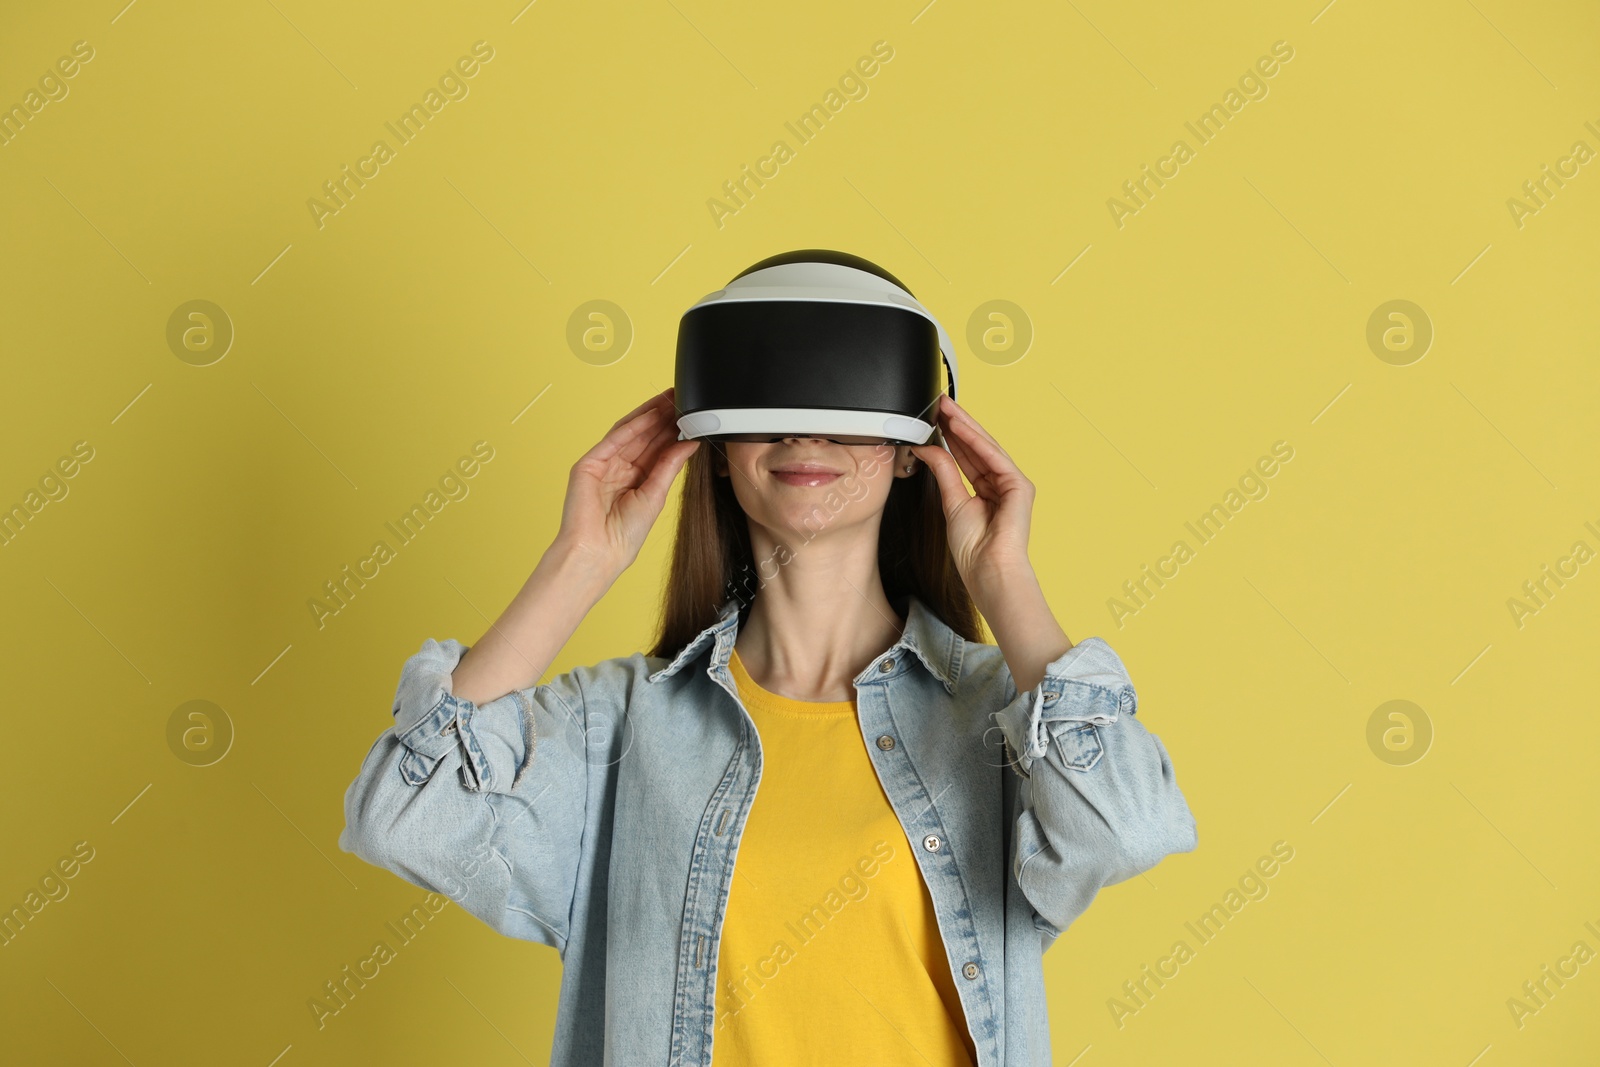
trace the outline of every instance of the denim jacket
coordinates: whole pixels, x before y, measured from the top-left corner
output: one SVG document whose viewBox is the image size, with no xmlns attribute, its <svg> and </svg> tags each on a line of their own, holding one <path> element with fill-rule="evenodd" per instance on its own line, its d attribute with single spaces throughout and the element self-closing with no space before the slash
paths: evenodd
<svg viewBox="0 0 1600 1067">
<path fill-rule="evenodd" d="M 347 793 L 340 848 L 450 899 L 504 935 L 553 946 L 564 961 L 551 1065 L 707 1065 L 711 1062 L 719 940 L 740 839 L 762 778 L 762 745 L 728 666 L 742 616 L 738 598 L 728 599 L 713 622 L 669 662 L 640 653 L 606 660 L 476 706 L 451 694 L 451 674 L 466 646 L 428 639 L 402 668 L 390 727 L 376 739 Z M 998 646 L 965 641 L 912 595 L 894 605 L 907 617 L 901 638 L 853 678 L 863 742 L 925 880 L 980 1067 L 1029 1067 L 1052 1062 L 1041 955 L 1105 886 L 1136 876 L 1169 854 L 1196 848 L 1196 827 L 1162 742 L 1136 719 L 1137 695 L 1118 656 L 1100 638 L 1087 638 L 1049 664 L 1038 686 L 1019 694 Z"/>
</svg>

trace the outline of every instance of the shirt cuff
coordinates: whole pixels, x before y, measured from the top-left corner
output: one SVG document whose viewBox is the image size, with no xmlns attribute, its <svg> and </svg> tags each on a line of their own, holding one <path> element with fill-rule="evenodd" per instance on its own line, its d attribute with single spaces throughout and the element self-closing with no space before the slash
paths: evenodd
<svg viewBox="0 0 1600 1067">
<path fill-rule="evenodd" d="M 430 779 L 440 761 L 453 750 L 461 755 L 461 784 L 470 791 L 508 793 L 520 782 L 534 747 L 533 718 L 524 693 L 514 691 L 480 706 L 451 693 L 452 672 L 468 648 L 455 640 L 440 642 L 430 639 L 405 663 L 394 703 L 395 735 L 407 750 L 398 766 L 407 784 L 420 785 Z"/>
<path fill-rule="evenodd" d="M 1100 638 L 1090 636 L 1047 665 L 1042 680 L 1034 688 L 1016 695 L 1006 706 L 994 714 L 1008 744 L 1014 769 L 1024 777 L 1030 776 L 1033 762 L 1045 753 L 1053 737 L 1063 746 L 1076 745 L 1083 752 L 1064 752 L 1066 765 L 1086 769 L 1098 760 L 1100 746 L 1090 727 L 1114 724 L 1122 712 L 1136 713 L 1137 694 L 1118 655 Z"/>
</svg>

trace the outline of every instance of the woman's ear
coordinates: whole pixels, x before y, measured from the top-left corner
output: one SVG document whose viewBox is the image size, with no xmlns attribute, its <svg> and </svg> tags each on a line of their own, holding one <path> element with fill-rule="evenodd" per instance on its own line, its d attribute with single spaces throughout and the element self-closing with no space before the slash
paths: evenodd
<svg viewBox="0 0 1600 1067">
<path fill-rule="evenodd" d="M 911 449 L 911 445 L 897 445 L 895 452 L 896 463 L 894 473 L 895 477 L 908 477 L 915 473 L 920 462 Z"/>
</svg>

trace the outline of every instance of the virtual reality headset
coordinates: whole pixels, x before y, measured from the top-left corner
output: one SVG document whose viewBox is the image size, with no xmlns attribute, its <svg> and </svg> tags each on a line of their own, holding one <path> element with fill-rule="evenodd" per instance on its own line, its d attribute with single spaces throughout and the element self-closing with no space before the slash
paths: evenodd
<svg viewBox="0 0 1600 1067">
<path fill-rule="evenodd" d="M 865 259 L 830 250 L 805 249 L 762 260 L 689 308 L 680 319 L 676 351 L 675 392 L 680 440 L 769 441 L 792 435 L 820 437 L 845 444 L 925 444 L 935 431 L 935 407 L 942 392 L 940 366 L 948 373 L 948 395 L 956 395 L 956 355 L 946 330 L 897 278 Z"/>
</svg>

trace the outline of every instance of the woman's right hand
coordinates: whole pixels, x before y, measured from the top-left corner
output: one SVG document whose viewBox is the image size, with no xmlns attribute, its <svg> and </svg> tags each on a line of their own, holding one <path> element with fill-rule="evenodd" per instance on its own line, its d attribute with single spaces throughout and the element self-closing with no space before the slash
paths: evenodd
<svg viewBox="0 0 1600 1067">
<path fill-rule="evenodd" d="M 689 455 L 699 447 L 699 440 L 678 441 L 673 387 L 647 400 L 617 421 L 602 439 L 571 467 L 557 541 L 608 568 L 614 578 L 634 562 L 649 532 L 663 508 L 669 488 Z"/>
</svg>

